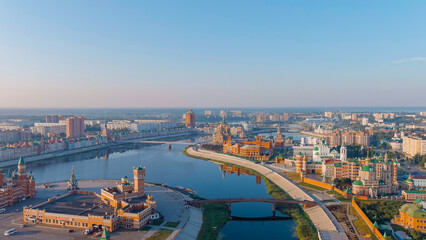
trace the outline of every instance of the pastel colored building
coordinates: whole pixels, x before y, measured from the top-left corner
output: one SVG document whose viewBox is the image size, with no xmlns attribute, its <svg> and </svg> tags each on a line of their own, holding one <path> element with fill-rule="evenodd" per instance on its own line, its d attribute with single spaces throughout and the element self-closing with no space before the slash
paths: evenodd
<svg viewBox="0 0 426 240">
<path fill-rule="evenodd" d="M 48 201 L 32 207 L 24 208 L 23 215 L 25 223 L 41 223 L 56 226 L 63 226 L 79 228 L 88 228 L 94 226 L 105 228 L 109 233 L 120 228 L 127 229 L 141 229 L 153 219 L 158 218 L 158 213 L 155 212 L 156 203 L 153 197 L 145 194 L 144 190 L 145 168 L 139 167 L 133 169 L 134 181 L 129 181 L 127 177 L 123 177 L 116 187 L 109 187 L 101 190 L 101 195 L 93 192 L 74 190 L 63 196 L 49 199 Z"/>
<path fill-rule="evenodd" d="M 422 200 L 419 199 L 412 203 L 403 204 L 399 210 L 399 215 L 397 215 L 392 219 L 392 223 L 396 224 L 403 227 L 407 229 L 413 229 L 421 232 L 426 233 L 426 212 L 424 208 L 423 207 Z"/>
<path fill-rule="evenodd" d="M 23 158 L 20 158 L 18 165 L 18 172 L 10 172 L 6 175 L 1 169 L 0 172 L 0 207 L 10 206 L 19 201 L 23 199 L 32 198 L 36 195 L 35 186 L 35 180 L 31 173 L 27 174 L 26 171 L 26 165 Z"/>
</svg>

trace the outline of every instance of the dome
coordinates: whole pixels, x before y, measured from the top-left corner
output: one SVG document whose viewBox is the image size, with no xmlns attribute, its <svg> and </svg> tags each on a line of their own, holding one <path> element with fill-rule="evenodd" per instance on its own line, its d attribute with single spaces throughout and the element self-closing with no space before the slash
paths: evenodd
<svg viewBox="0 0 426 240">
<path fill-rule="evenodd" d="M 352 185 L 361 186 L 363 185 L 362 181 L 358 180 L 352 183 L 354 184 Z"/>
<path fill-rule="evenodd" d="M 371 167 L 369 166 L 363 166 L 361 170 L 362 171 L 368 171 L 368 173 L 371 169 Z"/>
<path fill-rule="evenodd" d="M 320 149 L 318 147 L 313 147 L 315 148 L 312 150 L 317 151 Z"/>
</svg>

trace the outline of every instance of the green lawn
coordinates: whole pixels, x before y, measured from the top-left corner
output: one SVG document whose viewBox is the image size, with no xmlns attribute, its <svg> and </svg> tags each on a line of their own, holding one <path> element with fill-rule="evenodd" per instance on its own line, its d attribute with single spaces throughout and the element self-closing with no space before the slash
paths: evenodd
<svg viewBox="0 0 426 240">
<path fill-rule="evenodd" d="M 372 232 L 368 226 L 355 209 L 355 208 L 351 206 L 350 210 L 350 214 L 358 217 L 358 219 L 353 221 L 354 224 L 358 232 L 363 236 L 370 235 L 373 240 L 377 240 L 377 239 L 376 235 L 372 233 Z"/>
<path fill-rule="evenodd" d="M 314 189 L 319 191 L 323 191 L 327 190 L 327 189 L 317 186 L 303 182 L 301 182 L 297 183 L 297 184 L 303 187 L 306 187 Z"/>
<path fill-rule="evenodd" d="M 165 229 L 161 229 L 156 232 L 150 237 L 146 239 L 148 240 L 165 240 L 173 231 L 174 230 Z"/>
<path fill-rule="evenodd" d="M 170 222 L 167 222 L 164 226 L 166 227 L 175 228 L 179 225 L 180 221 L 176 222 L 168 221 Z"/>
<path fill-rule="evenodd" d="M 164 221 L 163 219 L 157 219 L 153 221 L 150 225 L 154 225 L 157 226 L 161 225 Z"/>
<path fill-rule="evenodd" d="M 227 204 L 223 203 L 210 203 L 203 205 L 203 223 L 197 238 L 199 240 L 213 240 L 217 239 L 218 235 L 218 231 L 225 226 L 230 217 L 229 210 Z"/>
</svg>

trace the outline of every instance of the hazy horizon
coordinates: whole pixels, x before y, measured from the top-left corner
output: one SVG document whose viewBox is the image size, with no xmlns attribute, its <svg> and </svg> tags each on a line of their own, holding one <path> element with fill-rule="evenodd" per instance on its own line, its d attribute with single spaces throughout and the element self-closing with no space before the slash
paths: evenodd
<svg viewBox="0 0 426 240">
<path fill-rule="evenodd" d="M 0 1 L 0 108 L 221 108 L 315 108 L 376 107 L 423 107 L 426 102 L 426 32 L 421 30 L 426 23 L 426 1 L 350 2 L 302 1 L 269 2 L 249 1 L 182 2 L 178 1 L 155 2 L 77 1 L 42 1 Z"/>
</svg>

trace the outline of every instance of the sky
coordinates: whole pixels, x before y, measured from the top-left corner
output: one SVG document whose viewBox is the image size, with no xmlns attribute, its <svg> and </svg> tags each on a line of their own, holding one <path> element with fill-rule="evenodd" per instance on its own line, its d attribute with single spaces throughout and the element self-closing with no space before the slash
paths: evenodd
<svg viewBox="0 0 426 240">
<path fill-rule="evenodd" d="M 0 2 L 0 108 L 84 108 L 203 107 L 368 107 L 405 106 L 422 107 L 426 106 L 426 1 L 303 1 L 228 1 L 72 1 L 40 0 L 36 1 L 4 0 Z"/>
</svg>

